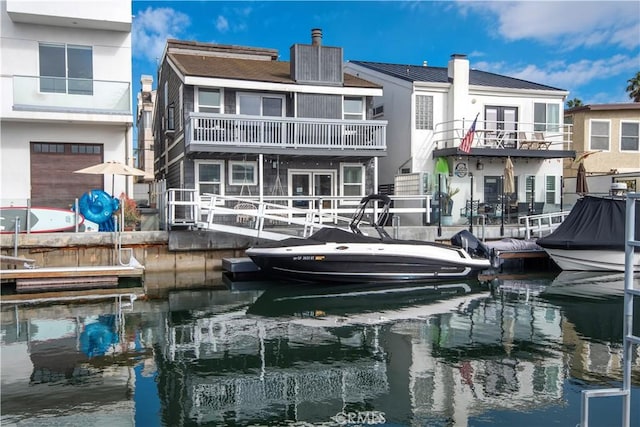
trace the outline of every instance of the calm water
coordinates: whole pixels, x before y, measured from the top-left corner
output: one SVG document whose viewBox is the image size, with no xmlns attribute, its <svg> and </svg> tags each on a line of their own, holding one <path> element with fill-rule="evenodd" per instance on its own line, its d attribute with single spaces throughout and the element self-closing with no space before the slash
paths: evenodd
<svg viewBox="0 0 640 427">
<path fill-rule="evenodd" d="M 265 290 L 233 289 L 175 291 L 163 299 L 48 305 L 2 305 L 1 425 L 75 426 L 290 425 L 346 425 L 349 419 L 363 425 L 412 426 L 576 426 L 580 420 L 580 392 L 585 389 L 621 386 L 623 275 L 562 275 L 503 281 L 492 288 L 474 283 L 447 283 L 437 287 L 410 286 L 400 289 L 327 288 L 282 286 Z M 621 398 L 591 399 L 591 426 L 621 425 Z M 633 353 L 632 425 L 640 427 L 640 354 Z M 640 332 L 640 312 L 635 313 L 635 330 Z"/>
</svg>

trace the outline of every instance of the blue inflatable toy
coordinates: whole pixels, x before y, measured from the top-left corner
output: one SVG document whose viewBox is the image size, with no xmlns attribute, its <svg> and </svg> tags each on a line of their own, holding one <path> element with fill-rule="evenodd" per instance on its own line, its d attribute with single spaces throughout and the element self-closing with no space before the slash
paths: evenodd
<svg viewBox="0 0 640 427">
<path fill-rule="evenodd" d="M 78 203 L 80 212 L 85 218 L 99 225 L 99 231 L 115 231 L 115 223 L 112 215 L 119 209 L 120 201 L 102 190 L 95 189 L 83 194 Z"/>
</svg>

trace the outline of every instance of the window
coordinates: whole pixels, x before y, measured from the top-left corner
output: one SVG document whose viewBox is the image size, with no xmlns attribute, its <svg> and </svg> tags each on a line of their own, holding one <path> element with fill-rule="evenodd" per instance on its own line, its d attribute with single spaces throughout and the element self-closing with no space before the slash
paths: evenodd
<svg viewBox="0 0 640 427">
<path fill-rule="evenodd" d="M 558 177 L 553 175 L 547 175 L 546 178 L 546 185 L 545 202 L 548 204 L 556 204 L 557 187 Z"/>
<path fill-rule="evenodd" d="M 167 130 L 171 131 L 175 130 L 175 107 L 173 103 L 168 106 L 167 113 Z"/>
<path fill-rule="evenodd" d="M 433 97 L 425 95 L 416 95 L 415 115 L 416 129 L 427 130 L 433 130 Z"/>
<path fill-rule="evenodd" d="M 196 162 L 196 174 L 197 180 L 196 187 L 201 195 L 206 193 L 224 195 L 224 184 L 223 180 L 224 172 L 224 165 L 222 161 L 210 161 L 208 162 Z"/>
<path fill-rule="evenodd" d="M 276 117 L 280 117 L 284 116 L 283 106 L 284 102 L 283 97 L 279 96 L 271 96 L 251 94 L 238 94 L 238 113 L 245 115 Z"/>
<path fill-rule="evenodd" d="M 621 134 L 620 151 L 640 151 L 640 143 L 639 139 L 640 133 L 640 122 L 621 122 Z"/>
<path fill-rule="evenodd" d="M 560 129 L 560 123 L 559 119 L 560 113 L 560 105 L 556 104 L 534 103 L 534 131 L 541 131 L 558 132 Z"/>
<path fill-rule="evenodd" d="M 534 194 L 535 190 L 535 176 L 526 176 L 526 180 L 525 187 L 526 198 L 525 199 L 527 203 L 530 203 L 535 200 Z"/>
<path fill-rule="evenodd" d="M 34 153 L 53 153 L 64 154 L 64 144 L 44 143 L 35 143 L 31 145 Z"/>
<path fill-rule="evenodd" d="M 205 113 L 222 113 L 222 95 L 220 89 L 211 89 L 197 88 L 197 111 Z"/>
<path fill-rule="evenodd" d="M 101 154 L 102 149 L 102 145 L 79 144 L 71 144 L 71 154 Z"/>
<path fill-rule="evenodd" d="M 365 175 L 363 166 L 359 164 L 341 164 L 341 196 L 353 196 L 362 197 L 364 194 L 364 177 Z M 357 201 L 352 203 L 356 205 Z"/>
<path fill-rule="evenodd" d="M 364 120 L 364 103 L 362 97 L 346 97 L 345 95 L 343 103 L 343 118 L 346 120 Z"/>
<path fill-rule="evenodd" d="M 382 105 L 380 105 L 373 108 L 373 116 L 374 118 L 378 118 L 384 116 L 384 106 Z"/>
<path fill-rule="evenodd" d="M 610 122 L 606 121 L 592 120 L 590 123 L 590 150 L 599 150 L 610 151 L 609 143 L 610 145 Z"/>
<path fill-rule="evenodd" d="M 93 87 L 92 47 L 88 46 L 41 43 L 39 45 L 39 56 L 40 92 L 63 93 L 85 95 L 93 95 Z"/>
<path fill-rule="evenodd" d="M 151 115 L 151 111 L 144 111 L 143 114 L 143 125 L 145 129 L 151 129 L 152 125 L 151 120 L 152 116 Z"/>
<path fill-rule="evenodd" d="M 229 164 L 230 171 L 229 172 L 229 179 L 230 185 L 257 185 L 257 176 L 256 172 L 257 168 L 257 162 L 251 161 L 230 161 Z"/>
</svg>

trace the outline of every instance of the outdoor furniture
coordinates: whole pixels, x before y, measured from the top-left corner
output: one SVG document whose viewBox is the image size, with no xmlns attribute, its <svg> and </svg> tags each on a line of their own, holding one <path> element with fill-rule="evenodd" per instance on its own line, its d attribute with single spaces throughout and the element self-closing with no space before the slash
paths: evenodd
<svg viewBox="0 0 640 427">
<path fill-rule="evenodd" d="M 519 146 L 520 149 L 537 149 L 538 147 L 538 141 L 536 140 L 529 139 L 529 138 L 526 132 L 518 132 L 518 136 Z"/>
<path fill-rule="evenodd" d="M 537 149 L 548 149 L 551 144 L 551 141 L 546 140 L 543 132 L 539 131 L 535 132 L 534 133 L 534 140 L 537 144 Z"/>
<path fill-rule="evenodd" d="M 460 215 L 467 218 L 467 223 L 471 224 L 471 217 L 477 217 L 479 214 L 479 200 L 466 200 L 465 207 L 460 209 Z"/>
</svg>

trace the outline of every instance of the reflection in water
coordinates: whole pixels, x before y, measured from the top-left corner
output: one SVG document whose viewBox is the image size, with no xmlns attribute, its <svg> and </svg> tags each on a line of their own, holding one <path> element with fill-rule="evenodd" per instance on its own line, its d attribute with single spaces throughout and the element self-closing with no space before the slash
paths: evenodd
<svg viewBox="0 0 640 427">
<path fill-rule="evenodd" d="M 339 425 L 339 413 L 359 416 L 370 424 L 386 421 L 398 425 L 464 426 L 469 425 L 512 425 L 515 418 L 521 426 L 546 425 L 553 421 L 563 426 L 579 423 L 579 390 L 621 381 L 622 298 L 596 285 L 613 286 L 608 279 L 589 277 L 572 278 L 599 291 L 598 299 L 583 289 L 561 290 L 569 280 L 560 276 L 554 281 L 504 282 L 491 291 L 476 282 L 442 283 L 437 286 L 373 287 L 278 286 L 265 290 L 189 290 L 169 293 L 166 298 L 123 304 L 117 300 L 102 303 L 41 306 L 2 306 L 2 423 L 141 425 L 274 425 L 292 421 Z M 619 401 L 603 402 L 607 410 L 591 415 L 592 424 L 612 424 L 619 416 Z M 640 384 L 640 356 L 635 355 L 633 369 L 635 385 Z M 640 388 L 634 388 L 634 412 L 638 415 Z"/>
</svg>

